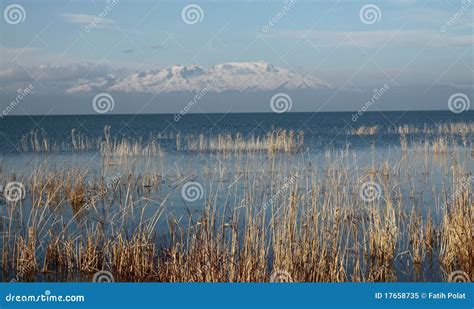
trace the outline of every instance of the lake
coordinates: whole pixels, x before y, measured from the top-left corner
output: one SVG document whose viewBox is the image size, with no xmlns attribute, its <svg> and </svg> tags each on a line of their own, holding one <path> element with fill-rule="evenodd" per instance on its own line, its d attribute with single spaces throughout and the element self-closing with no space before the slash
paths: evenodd
<svg viewBox="0 0 474 309">
<path fill-rule="evenodd" d="M 0 120 L 0 149 L 2 156 L 0 180 L 6 198 L 0 199 L 4 281 L 17 277 L 21 267 L 27 270 L 20 280 L 88 280 L 90 274 L 99 269 L 109 269 L 120 281 L 268 281 L 276 270 L 290 275 L 292 281 L 445 281 L 449 272 L 465 268 L 470 237 L 466 231 L 472 210 L 472 190 L 474 111 L 457 114 L 446 111 L 411 111 L 407 112 L 369 112 L 357 115 L 349 112 L 319 113 L 189 114 L 178 118 L 173 115 L 133 115 L 13 116 Z M 455 237 L 457 229 L 464 235 Z"/>
</svg>

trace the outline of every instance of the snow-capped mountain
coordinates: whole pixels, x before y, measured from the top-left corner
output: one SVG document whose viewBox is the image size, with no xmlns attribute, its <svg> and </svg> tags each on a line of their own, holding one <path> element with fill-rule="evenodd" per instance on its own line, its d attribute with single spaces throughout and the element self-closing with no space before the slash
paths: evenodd
<svg viewBox="0 0 474 309">
<path fill-rule="evenodd" d="M 123 92 L 161 93 L 182 92 L 198 92 L 206 88 L 211 92 L 220 93 L 228 91 L 250 92 L 267 91 L 278 89 L 307 89 L 330 88 L 329 84 L 315 77 L 307 76 L 260 61 L 256 62 L 244 62 L 240 63 L 234 62 L 215 65 L 207 68 L 196 65 L 181 66 L 175 65 L 165 69 L 158 69 L 138 72 L 122 77 L 110 77 L 83 81 L 68 89 L 69 93 L 86 92 L 97 90 Z"/>
</svg>

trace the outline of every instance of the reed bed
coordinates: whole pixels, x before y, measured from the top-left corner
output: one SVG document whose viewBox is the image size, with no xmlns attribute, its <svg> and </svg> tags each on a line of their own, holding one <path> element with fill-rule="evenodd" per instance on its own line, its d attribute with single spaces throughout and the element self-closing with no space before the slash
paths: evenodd
<svg viewBox="0 0 474 309">
<path fill-rule="evenodd" d="M 242 152 L 265 151 L 271 154 L 278 152 L 292 153 L 302 149 L 304 142 L 304 134 L 301 130 L 297 133 L 292 130 L 275 129 L 261 137 L 253 135 L 245 137 L 240 133 L 232 134 L 219 134 L 215 137 L 206 138 L 203 133 L 198 136 L 188 135 L 182 138 L 181 135 L 177 135 L 176 145 L 178 150 L 183 150 L 203 152 Z"/>
<path fill-rule="evenodd" d="M 245 136 L 241 133 L 231 134 L 219 134 L 215 136 L 207 136 L 203 133 L 197 135 L 191 134 L 184 136 L 180 133 L 151 135 L 146 139 L 136 139 L 125 137 L 120 138 L 111 136 L 111 126 L 105 126 L 103 136 L 98 138 L 91 138 L 79 133 L 74 128 L 71 132 L 69 141 L 56 142 L 40 131 L 32 131 L 21 138 L 19 149 L 24 152 L 49 152 L 72 151 L 76 152 L 85 151 L 99 151 L 102 156 L 119 157 L 155 156 L 164 154 L 159 142 L 166 140 L 175 140 L 176 151 L 211 152 L 244 152 L 265 151 L 269 153 L 283 152 L 292 153 L 302 149 L 304 142 L 304 135 L 302 131 L 295 132 L 294 130 L 274 129 L 261 136 L 252 134 Z"/>
<path fill-rule="evenodd" d="M 466 139 L 470 134 L 474 133 L 474 126 L 472 123 L 464 122 L 458 122 L 456 123 L 449 123 L 433 124 L 413 125 L 405 124 L 403 125 L 384 127 L 380 125 L 364 126 L 363 125 L 351 128 L 346 130 L 346 134 L 351 135 L 376 135 L 381 133 L 390 134 L 408 135 L 412 134 L 433 135 L 456 135 Z"/>
<path fill-rule="evenodd" d="M 410 125 L 406 124 L 402 125 L 389 127 L 388 133 L 407 134 L 424 134 L 455 135 L 465 135 L 474 133 L 474 125 L 469 122 L 458 122 L 454 123 L 443 123 L 434 125 L 426 124 L 422 126 L 418 125 Z"/>
<path fill-rule="evenodd" d="M 138 139 L 124 136 L 112 136 L 110 125 L 103 128 L 103 135 L 99 137 L 91 137 L 73 128 L 65 140 L 57 141 L 49 137 L 44 131 L 35 130 L 22 137 L 18 147 L 23 152 L 84 152 L 99 151 L 104 156 L 128 157 L 135 156 L 154 156 L 163 155 L 162 142 L 169 142 L 175 146 L 173 151 L 214 152 L 242 152 L 265 151 L 269 153 L 281 152 L 292 153 L 302 150 L 305 143 L 303 130 L 298 131 L 275 128 L 262 135 L 235 133 L 223 133 L 215 135 L 202 133 L 184 135 L 179 132 L 171 132 L 167 133 L 161 132 L 151 134 L 147 137 Z M 364 136 L 371 136 L 389 134 L 397 134 L 401 136 L 420 134 L 431 139 L 433 137 L 441 139 L 447 136 L 460 138 L 466 147 L 470 142 L 470 136 L 474 131 L 474 124 L 470 123 L 459 122 L 453 123 L 415 125 L 405 125 L 385 127 L 378 125 L 368 126 L 360 125 L 344 130 L 345 135 Z M 335 128 L 329 133 L 340 134 L 341 129 Z"/>
<path fill-rule="evenodd" d="M 205 163 L 193 164 L 184 162 L 172 165 L 159 147 L 144 148 L 142 141 L 114 141 L 110 136 L 110 129 L 106 128 L 100 144 L 100 153 L 103 158 L 139 157 L 132 160 L 124 159 L 118 164 L 102 164 L 97 168 L 51 168 L 46 159 L 29 175 L 19 179 L 27 189 L 26 200 L 2 201 L 0 228 L 1 236 L 1 262 L 4 280 L 9 280 L 12 274 L 22 272 L 22 280 L 36 280 L 40 275 L 92 274 L 101 269 L 111 270 L 117 281 L 211 282 L 269 282 L 272 273 L 281 271 L 290 274 L 292 281 L 313 282 L 431 280 L 446 280 L 450 271 L 461 270 L 473 276 L 473 220 L 472 179 L 468 150 L 458 145 L 456 139 L 445 137 L 440 141 L 409 145 L 406 139 L 396 159 L 381 160 L 373 149 L 368 155 L 373 160 L 361 160 L 356 152 L 347 147 L 343 150 L 327 150 L 317 160 L 304 150 L 303 136 L 291 131 L 273 130 L 261 138 L 237 135 L 219 135 L 212 138 L 173 136 L 183 149 L 194 152 Z M 183 198 L 181 188 L 190 181 L 201 183 L 203 196 L 193 203 Z M 429 182 L 436 171 L 430 168 L 436 160 L 444 186 L 437 186 Z M 2 183 L 12 180 L 12 175 L 1 172 Z M 421 197 L 427 187 L 431 198 L 427 201 Z M 428 186 L 421 187 L 420 176 L 428 182 Z M 216 152 L 216 159 L 209 158 L 207 152 Z M 135 168 L 139 162 L 144 169 Z M 440 152 L 446 154 L 435 159 Z"/>
</svg>

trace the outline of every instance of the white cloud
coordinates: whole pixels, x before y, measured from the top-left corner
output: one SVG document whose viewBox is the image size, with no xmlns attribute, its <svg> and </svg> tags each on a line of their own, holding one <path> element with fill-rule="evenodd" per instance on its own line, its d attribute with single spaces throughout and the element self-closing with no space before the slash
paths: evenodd
<svg viewBox="0 0 474 309">
<path fill-rule="evenodd" d="M 66 90 L 66 92 L 70 94 L 91 92 L 97 89 L 101 89 L 106 88 L 108 84 L 114 81 L 115 79 L 113 75 L 111 75 L 106 78 L 100 77 L 93 80 L 80 80 L 74 85 Z"/>
<path fill-rule="evenodd" d="M 307 76 L 282 68 L 277 67 L 262 61 L 256 62 L 230 63 L 219 64 L 206 68 L 195 65 L 182 66 L 178 65 L 163 69 L 155 69 L 132 73 L 125 69 L 115 70 L 111 66 L 92 63 L 73 63 L 65 65 L 47 64 L 27 66 L 19 65 L 9 65 L 0 69 L 0 81 L 4 86 L 5 90 L 14 90 L 25 83 L 38 82 L 45 86 L 43 90 L 52 93 L 65 93 L 72 94 L 99 91 L 108 91 L 128 93 L 159 93 L 182 92 L 195 92 L 208 87 L 211 92 L 240 91 L 244 92 L 265 91 L 276 89 L 281 87 L 288 89 L 314 89 L 322 87 L 327 88 L 329 84 L 313 76 Z"/>
<path fill-rule="evenodd" d="M 61 15 L 67 22 L 75 24 L 84 25 L 89 25 L 94 24 L 96 28 L 107 29 L 113 29 L 115 24 L 115 21 L 111 19 L 102 17 L 101 19 L 100 17 L 93 15 L 81 14 L 63 13 L 65 14 L 61 14 Z"/>
<path fill-rule="evenodd" d="M 4 91 L 9 92 L 13 92 L 27 84 L 33 83 L 39 86 L 34 88 L 37 92 L 54 93 L 70 93 L 96 89 L 93 87 L 99 87 L 103 86 L 115 78 L 113 74 L 125 74 L 126 71 L 119 70 L 115 70 L 108 65 L 92 63 L 93 62 L 79 62 L 81 63 L 58 64 L 50 64 L 46 63 L 34 65 L 18 64 L 8 64 L 0 68 L 0 83 Z M 78 89 L 73 88 L 85 83 L 87 82 L 88 88 Z"/>
<path fill-rule="evenodd" d="M 33 66 L 27 66 L 13 65 L 0 69 L 0 82 L 8 82 L 33 78 L 40 78 L 41 81 L 72 81 L 77 82 L 78 79 L 86 77 L 104 76 L 104 71 L 111 69 L 105 65 L 98 65 L 91 63 L 76 63 L 78 64 L 64 65 L 52 65 L 44 64 Z"/>
<path fill-rule="evenodd" d="M 289 39 L 293 38 L 310 40 L 318 46 L 353 46 L 369 48 L 378 48 L 384 46 L 388 48 L 393 47 L 440 47 L 451 46 L 472 46 L 474 39 L 472 35 L 454 35 L 444 36 L 441 32 L 437 32 L 425 30 L 404 30 L 400 31 L 396 30 L 360 31 L 350 31 L 346 32 L 342 31 L 294 30 L 296 31 L 283 31 L 276 34 L 279 37 Z"/>
</svg>

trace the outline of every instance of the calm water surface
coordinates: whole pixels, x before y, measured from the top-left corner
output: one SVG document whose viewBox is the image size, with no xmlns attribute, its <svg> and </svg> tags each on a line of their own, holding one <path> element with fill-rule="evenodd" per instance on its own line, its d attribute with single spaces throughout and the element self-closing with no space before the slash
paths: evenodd
<svg viewBox="0 0 474 309">
<path fill-rule="evenodd" d="M 8 117 L 0 121 L 1 179 L 23 176 L 29 178 L 34 170 L 57 170 L 80 169 L 87 172 L 87 179 L 104 177 L 109 179 L 115 175 L 125 175 L 131 172 L 137 176 L 152 172 L 160 175 L 159 190 L 135 192 L 137 199 L 144 198 L 149 201 L 140 216 L 151 216 L 164 204 L 163 220 L 158 221 L 156 231 L 167 231 L 166 219 L 172 216 L 183 217 L 190 214 L 198 217 L 204 203 L 183 201 L 181 189 L 183 181 L 190 180 L 203 184 L 204 199 L 215 198 L 218 205 L 238 204 L 245 200 L 244 194 L 251 189 L 258 193 L 262 202 L 272 196 L 276 185 L 259 174 L 259 170 L 267 168 L 271 161 L 265 153 L 254 155 L 243 154 L 224 156 L 218 153 L 198 153 L 190 151 L 176 151 L 175 134 L 203 134 L 207 137 L 225 133 L 261 136 L 274 128 L 303 131 L 305 139 L 304 149 L 296 154 L 276 154 L 277 170 L 272 172 L 282 178 L 289 177 L 297 170 L 301 174 L 322 177 L 330 164 L 341 160 L 349 173 L 353 186 L 366 167 L 375 166 L 379 168 L 386 162 L 393 171 L 399 171 L 400 180 L 408 180 L 393 185 L 402 188 L 404 199 L 417 201 L 406 205 L 421 205 L 421 211 L 424 217 L 439 201 L 434 200 L 433 191 L 441 191 L 450 182 L 450 168 L 454 160 L 462 163 L 469 172 L 474 171 L 474 165 L 471 155 L 472 136 L 453 136 L 459 142 L 457 158 L 427 159 L 418 154 L 424 141 L 432 141 L 440 136 L 436 133 L 407 133 L 406 137 L 411 152 L 403 154 L 400 144 L 400 135 L 396 131 L 396 126 L 409 126 L 413 131 L 437 127 L 444 124 L 474 123 L 474 111 L 457 114 L 442 111 L 400 112 L 366 113 L 354 122 L 352 113 L 222 114 L 186 115 L 176 122 L 173 115 L 117 115 Z M 25 151 L 21 147 L 21 139 L 33 130 L 59 144 L 70 142 L 72 130 L 92 139 L 103 138 L 105 126 L 111 126 L 112 138 L 127 138 L 146 142 L 151 138 L 157 139 L 164 152 L 161 158 L 128 158 L 126 162 L 118 160 L 106 167 L 98 151 L 75 152 L 66 150 L 48 153 Z M 440 272 L 430 270 L 438 264 L 427 263 L 421 272 L 423 280 L 440 280 Z M 377 134 L 369 135 L 348 134 L 353 128 L 378 126 Z M 396 273 L 400 281 L 413 280 L 413 271 L 403 272 L 403 259 L 399 259 L 400 271 Z M 139 219 L 138 215 L 126 224 L 128 231 L 133 232 Z M 239 169 L 245 166 L 251 171 L 249 179 L 241 179 Z M 73 216 L 71 210 L 64 209 L 65 218 Z M 106 220 L 117 220 L 118 216 L 113 214 Z M 230 200 L 229 188 L 235 189 Z M 416 183 L 416 191 L 411 190 Z"/>
</svg>

